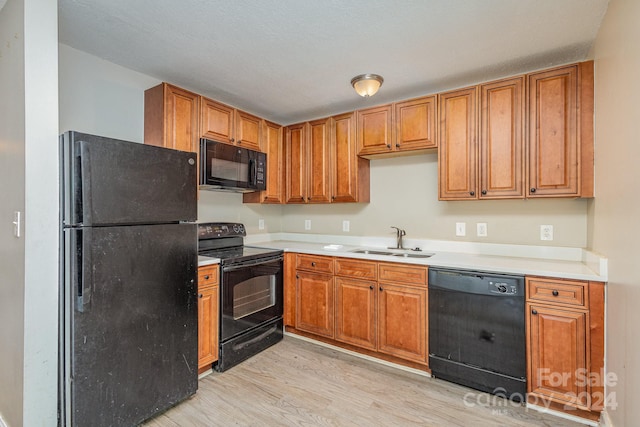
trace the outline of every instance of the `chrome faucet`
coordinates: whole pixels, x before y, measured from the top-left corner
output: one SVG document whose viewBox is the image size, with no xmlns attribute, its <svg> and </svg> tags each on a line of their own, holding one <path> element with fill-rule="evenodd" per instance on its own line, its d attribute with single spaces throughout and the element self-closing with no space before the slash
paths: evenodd
<svg viewBox="0 0 640 427">
<path fill-rule="evenodd" d="M 396 243 L 396 247 L 389 247 L 389 249 L 405 249 L 403 246 L 403 240 L 402 242 L 403 236 L 407 235 L 406 234 L 406 231 L 394 226 L 391 226 L 391 228 L 396 229 L 396 238 L 397 242 Z"/>
</svg>

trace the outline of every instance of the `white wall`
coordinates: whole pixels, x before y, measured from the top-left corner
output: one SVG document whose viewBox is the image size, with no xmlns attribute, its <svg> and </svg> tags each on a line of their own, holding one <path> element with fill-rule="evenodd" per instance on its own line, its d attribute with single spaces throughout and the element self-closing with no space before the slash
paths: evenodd
<svg viewBox="0 0 640 427">
<path fill-rule="evenodd" d="M 283 207 L 283 231 L 304 233 L 304 219 L 312 219 L 312 233 L 361 236 L 388 236 L 392 241 L 395 232 L 389 226 L 397 226 L 406 230 L 408 238 L 472 241 L 498 243 L 586 247 L 586 217 L 587 201 L 576 199 L 466 201 L 449 202 L 438 201 L 437 166 L 437 153 L 423 155 L 374 160 L 370 164 L 371 186 L 371 202 L 366 204 L 307 205 L 301 206 L 291 205 Z M 554 241 L 541 242 L 539 227 L 542 223 L 554 225 Z M 486 222 L 488 226 L 488 237 L 476 237 L 476 226 L 477 222 Z M 455 237 L 455 222 L 466 222 L 467 236 Z M 342 220 L 350 220 L 350 233 L 342 233 Z"/>
<path fill-rule="evenodd" d="M 606 367 L 608 372 L 617 374 L 619 384 L 608 389 L 619 407 L 607 409 L 614 426 L 637 426 L 640 419 L 640 341 L 637 327 L 640 323 L 640 272 L 637 258 L 640 253 L 640 199 L 633 194 L 640 180 L 640 129 L 637 124 L 640 113 L 640 25 L 640 3 L 636 0 L 611 0 L 593 50 L 595 62 L 596 124 L 596 196 L 589 208 L 590 247 L 609 256 L 609 282 L 607 288 L 606 349 Z"/>
<path fill-rule="evenodd" d="M 47 0 L 9 0 L 0 13 L 0 150 L 0 195 L 3 201 L 0 205 L 0 272 L 0 372 L 0 417 L 10 426 L 55 425 L 57 417 L 57 317 L 58 250 L 57 71 L 57 3 Z M 22 211 L 23 222 L 20 238 L 13 237 L 13 211 Z"/>
</svg>

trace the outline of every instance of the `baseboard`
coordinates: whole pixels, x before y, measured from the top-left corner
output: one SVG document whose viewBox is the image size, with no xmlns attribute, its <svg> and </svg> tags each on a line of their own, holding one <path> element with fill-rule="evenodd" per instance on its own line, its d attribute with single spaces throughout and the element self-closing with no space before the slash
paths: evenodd
<svg viewBox="0 0 640 427">
<path fill-rule="evenodd" d="M 598 421 L 593 421 L 588 419 L 565 413 L 565 412 L 555 410 L 547 408 L 543 406 L 534 405 L 527 403 L 526 405 L 527 409 L 531 409 L 543 413 L 547 413 L 555 416 L 561 418 L 586 425 L 596 427 L 600 427 Z"/>
<path fill-rule="evenodd" d="M 377 358 L 356 352 L 313 339 L 285 331 L 284 336 L 290 337 L 318 345 L 356 357 L 373 362 L 408 372 L 427 377 L 432 377 L 428 372 L 401 365 Z"/>
<path fill-rule="evenodd" d="M 600 426 L 603 427 L 614 427 L 614 425 L 609 416 L 607 410 L 606 412 L 606 409 L 602 411 L 600 421 Z"/>
</svg>

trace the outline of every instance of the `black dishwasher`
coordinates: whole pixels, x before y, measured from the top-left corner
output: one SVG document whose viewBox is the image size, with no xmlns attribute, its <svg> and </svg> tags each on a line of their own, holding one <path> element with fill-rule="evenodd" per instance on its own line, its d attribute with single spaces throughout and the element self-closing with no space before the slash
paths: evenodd
<svg viewBox="0 0 640 427">
<path fill-rule="evenodd" d="M 524 400 L 526 389 L 525 318 L 525 290 L 524 277 L 485 272 L 429 268 L 429 364 L 433 376 L 480 390 L 508 397 L 517 401 Z"/>
</svg>

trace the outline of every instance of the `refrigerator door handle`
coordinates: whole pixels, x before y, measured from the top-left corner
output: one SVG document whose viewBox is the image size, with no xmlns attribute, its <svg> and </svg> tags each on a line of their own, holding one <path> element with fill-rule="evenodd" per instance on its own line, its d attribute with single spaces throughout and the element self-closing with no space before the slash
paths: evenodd
<svg viewBox="0 0 640 427">
<path fill-rule="evenodd" d="M 84 250 L 84 239 L 90 239 L 91 229 L 80 229 L 75 234 L 75 242 L 72 242 L 72 248 L 75 248 L 75 258 L 76 268 L 73 270 L 77 272 L 74 278 L 74 287 L 77 291 L 76 308 L 78 312 L 86 312 L 91 301 L 91 282 L 90 278 L 91 254 L 90 250 Z"/>
</svg>

